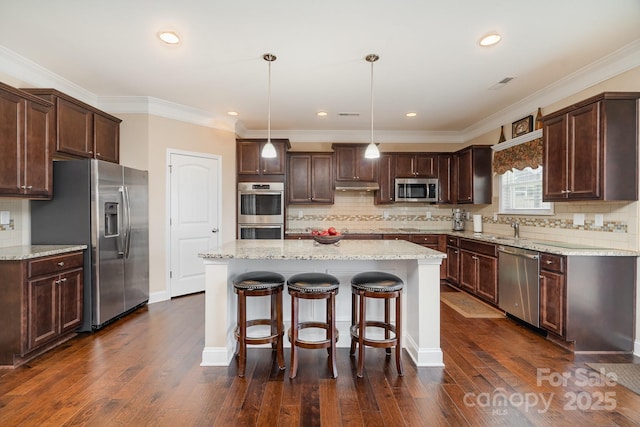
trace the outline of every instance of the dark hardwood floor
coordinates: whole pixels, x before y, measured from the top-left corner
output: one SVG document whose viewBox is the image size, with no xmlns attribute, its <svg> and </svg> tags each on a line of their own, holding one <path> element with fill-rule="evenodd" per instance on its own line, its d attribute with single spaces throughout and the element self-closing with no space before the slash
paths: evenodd
<svg viewBox="0 0 640 427">
<path fill-rule="evenodd" d="M 237 378 L 235 364 L 227 368 L 199 367 L 204 342 L 204 294 L 198 294 L 149 305 L 94 334 L 85 334 L 15 370 L 0 370 L 0 426 L 88 425 L 93 426 L 254 426 L 314 426 L 387 426 L 408 425 L 495 426 L 638 425 L 640 418 L 640 397 L 621 385 L 599 384 L 600 376 L 586 367 L 587 362 L 640 362 L 631 355 L 574 355 L 509 319 L 467 319 L 441 303 L 441 338 L 446 368 L 416 368 L 406 355 L 404 377 L 397 377 L 393 358 L 386 358 L 384 349 L 367 349 L 365 377 L 357 379 L 355 360 L 349 357 L 347 349 L 338 349 L 338 379 L 329 378 L 326 350 L 300 350 L 300 364 L 297 379 L 289 380 L 287 371 L 279 371 L 271 350 L 251 348 L 248 353 L 246 378 Z"/>
</svg>

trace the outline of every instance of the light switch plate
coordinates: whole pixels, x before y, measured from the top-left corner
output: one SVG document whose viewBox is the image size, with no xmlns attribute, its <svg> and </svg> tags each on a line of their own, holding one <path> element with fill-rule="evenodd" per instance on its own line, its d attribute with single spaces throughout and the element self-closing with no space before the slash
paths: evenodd
<svg viewBox="0 0 640 427">
<path fill-rule="evenodd" d="M 8 211 L 0 211 L 0 225 L 6 225 L 10 224 L 10 212 Z"/>
<path fill-rule="evenodd" d="M 603 218 L 603 214 L 595 214 L 594 219 L 594 225 L 597 227 L 603 227 L 604 223 Z"/>
<path fill-rule="evenodd" d="M 580 226 L 584 226 L 585 222 L 585 214 L 581 213 L 575 213 L 573 217 L 573 224 L 576 225 Z"/>
</svg>

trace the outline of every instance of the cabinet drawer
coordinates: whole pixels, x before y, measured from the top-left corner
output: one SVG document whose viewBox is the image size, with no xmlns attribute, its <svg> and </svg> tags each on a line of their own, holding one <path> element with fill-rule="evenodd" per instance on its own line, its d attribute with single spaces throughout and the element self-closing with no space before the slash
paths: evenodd
<svg viewBox="0 0 640 427">
<path fill-rule="evenodd" d="M 459 238 L 457 237 L 451 236 L 447 236 L 447 246 L 456 247 L 460 246 L 459 245 Z"/>
<path fill-rule="evenodd" d="M 460 248 L 468 250 L 476 253 L 485 255 L 493 257 L 497 257 L 496 245 L 488 243 L 484 243 L 465 239 L 460 239 Z"/>
<path fill-rule="evenodd" d="M 411 235 L 407 234 L 384 234 L 383 236 L 383 240 L 402 240 L 411 241 Z"/>
<path fill-rule="evenodd" d="M 411 237 L 410 241 L 421 245 L 435 245 L 437 246 L 439 242 L 439 235 L 427 235 L 418 234 L 414 235 L 411 235 Z"/>
<path fill-rule="evenodd" d="M 565 272 L 565 257 L 558 255 L 554 255 L 546 253 L 541 253 L 540 256 L 541 263 L 540 266 L 541 269 L 563 273 Z"/>
<path fill-rule="evenodd" d="M 77 252 L 58 256 L 44 257 L 32 260 L 28 262 L 28 277 L 33 277 L 41 275 L 55 273 L 83 266 L 83 256 L 82 252 Z"/>
</svg>

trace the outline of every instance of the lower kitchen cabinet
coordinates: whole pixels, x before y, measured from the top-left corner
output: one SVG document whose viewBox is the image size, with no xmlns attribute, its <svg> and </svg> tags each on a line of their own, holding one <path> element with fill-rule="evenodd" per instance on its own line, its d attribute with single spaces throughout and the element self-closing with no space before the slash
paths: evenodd
<svg viewBox="0 0 640 427">
<path fill-rule="evenodd" d="M 565 257 L 557 255 L 547 254 L 540 254 L 540 278 L 539 282 L 540 302 L 540 327 L 561 337 L 565 336 L 566 287 L 566 283 L 564 271 L 565 262 Z"/>
<path fill-rule="evenodd" d="M 459 285 L 459 269 L 460 263 L 459 238 L 454 236 L 446 236 L 446 243 L 447 265 L 445 279 L 451 284 L 457 286 Z"/>
<path fill-rule="evenodd" d="M 493 304 L 497 304 L 498 300 L 497 259 L 496 247 L 494 244 L 478 242 L 466 239 L 460 239 L 460 255 L 459 286 L 464 289 L 485 300 Z"/>
<path fill-rule="evenodd" d="M 549 332 L 548 338 L 574 351 L 595 352 L 632 352 L 634 348 L 634 327 L 636 267 L 636 257 L 618 256 L 564 256 L 545 253 L 540 254 L 540 327 Z"/>
<path fill-rule="evenodd" d="M 3 291 L 0 295 L 0 323 L 6 325 L 0 333 L 0 366 L 17 366 L 69 339 L 75 335 L 75 329 L 82 323 L 83 279 L 83 252 L 74 252 L 67 254 L 48 256 L 19 261 L 0 261 L 0 274 L 3 278 Z"/>
</svg>

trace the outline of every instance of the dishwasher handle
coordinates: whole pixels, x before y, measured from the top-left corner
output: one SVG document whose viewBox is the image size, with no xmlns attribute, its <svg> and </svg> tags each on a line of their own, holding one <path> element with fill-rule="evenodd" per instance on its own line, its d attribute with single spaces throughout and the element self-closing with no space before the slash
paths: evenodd
<svg viewBox="0 0 640 427">
<path fill-rule="evenodd" d="M 534 260 L 538 260 L 539 258 L 539 254 L 531 254 L 519 252 L 511 251 L 503 247 L 498 247 L 498 252 L 500 252 L 511 255 L 519 257 L 521 257 Z"/>
</svg>

